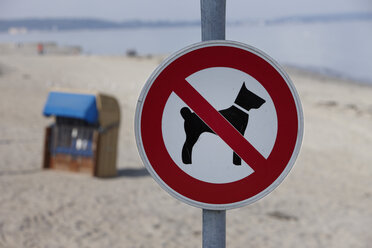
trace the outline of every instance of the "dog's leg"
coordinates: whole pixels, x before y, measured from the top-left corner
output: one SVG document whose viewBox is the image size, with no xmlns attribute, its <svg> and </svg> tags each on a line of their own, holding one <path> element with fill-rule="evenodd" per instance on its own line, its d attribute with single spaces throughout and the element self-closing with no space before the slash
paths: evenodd
<svg viewBox="0 0 372 248">
<path fill-rule="evenodd" d="M 192 151 L 193 147 L 197 141 L 199 136 L 191 135 L 187 136 L 187 137 L 182 149 L 182 160 L 184 164 L 191 164 L 192 162 Z"/>
<path fill-rule="evenodd" d="M 241 159 L 234 151 L 233 156 L 233 161 L 234 165 L 239 165 L 237 166 L 241 165 Z"/>
<path fill-rule="evenodd" d="M 239 126 L 237 125 L 235 126 L 237 129 L 243 136 L 244 138 L 244 134 L 248 123 L 248 115 L 245 116 L 247 117 L 243 119 L 242 118 Z M 233 164 L 239 166 L 241 165 L 241 159 L 234 151 L 233 153 Z"/>
</svg>

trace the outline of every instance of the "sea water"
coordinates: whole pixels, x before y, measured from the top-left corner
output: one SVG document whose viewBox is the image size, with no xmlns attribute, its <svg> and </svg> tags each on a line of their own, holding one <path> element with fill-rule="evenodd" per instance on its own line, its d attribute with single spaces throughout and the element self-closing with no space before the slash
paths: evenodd
<svg viewBox="0 0 372 248">
<path fill-rule="evenodd" d="M 263 23 L 232 25 L 226 25 L 226 39 L 238 41 L 251 45 L 263 51 L 276 60 L 281 64 L 295 66 L 319 72 L 352 79 L 372 84 L 372 21 L 352 21 L 323 22 L 309 23 L 290 23 L 271 25 L 267 25 Z M 139 55 L 156 54 L 171 54 L 186 46 L 201 41 L 201 29 L 197 26 L 189 27 L 148 28 L 126 29 L 93 30 L 37 32 L 13 35 L 5 33 L 0 33 L 0 43 L 9 42 L 19 43 L 36 42 L 55 42 L 60 45 L 76 45 L 81 46 L 84 54 L 113 55 L 123 55 L 129 50 L 135 50 Z"/>
</svg>

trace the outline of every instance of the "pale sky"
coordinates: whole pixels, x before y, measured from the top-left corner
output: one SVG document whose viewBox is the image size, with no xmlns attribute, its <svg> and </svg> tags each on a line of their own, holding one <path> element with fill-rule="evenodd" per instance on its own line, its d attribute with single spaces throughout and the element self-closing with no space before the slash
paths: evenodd
<svg viewBox="0 0 372 248">
<path fill-rule="evenodd" d="M 38 18 L 51 17 L 86 17 L 99 18 L 118 21 L 137 19 L 142 20 L 196 20 L 200 19 L 200 0 L 94 0 L 0 0 L 0 19 L 36 17 Z M 262 18 L 271 18 L 296 15 L 362 12 L 372 12 L 372 0 L 256 0 L 227 0 L 227 20 L 229 21 Z"/>
</svg>

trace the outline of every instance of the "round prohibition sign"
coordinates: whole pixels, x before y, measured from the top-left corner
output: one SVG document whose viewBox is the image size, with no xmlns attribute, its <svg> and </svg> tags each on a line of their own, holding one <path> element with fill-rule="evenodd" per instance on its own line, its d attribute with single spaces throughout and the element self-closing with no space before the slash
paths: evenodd
<svg viewBox="0 0 372 248">
<path fill-rule="evenodd" d="M 195 44 L 185 48 L 171 56 L 158 67 L 149 78 L 140 95 L 137 106 L 135 120 L 135 131 L 137 144 L 140 155 L 147 169 L 160 186 L 176 198 L 190 205 L 206 209 L 222 210 L 240 207 L 255 202 L 270 193 L 282 182 L 293 166 L 300 149 L 303 133 L 303 115 L 300 101 L 296 91 L 288 76 L 273 59 L 262 52 L 252 47 L 241 43 L 230 41 L 209 41 Z M 196 90 L 186 81 L 187 77 L 203 69 L 222 67 L 235 69 L 244 72 L 259 82 L 265 89 L 270 96 L 274 104 L 277 118 L 277 134 L 273 148 L 267 158 L 263 156 Z M 164 143 L 162 131 L 162 120 L 164 109 L 168 99 L 172 93 L 176 94 L 188 107 L 244 161 L 252 167 L 254 171 L 251 175 L 236 181 L 225 183 L 215 183 L 207 182 L 194 178 L 180 169 L 170 155 Z"/>
</svg>

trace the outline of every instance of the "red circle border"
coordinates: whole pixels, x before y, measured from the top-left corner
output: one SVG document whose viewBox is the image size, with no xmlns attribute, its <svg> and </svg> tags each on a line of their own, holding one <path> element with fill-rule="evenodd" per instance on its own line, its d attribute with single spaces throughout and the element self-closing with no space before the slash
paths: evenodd
<svg viewBox="0 0 372 248">
<path fill-rule="evenodd" d="M 204 204 L 223 205 L 245 201 L 261 193 L 274 183 L 287 167 L 295 149 L 298 137 L 299 118 L 295 100 L 287 81 L 277 69 L 262 57 L 252 51 L 233 46 L 218 44 L 199 48 L 180 55 L 160 70 L 151 80 L 142 103 L 142 111 L 140 115 L 140 134 L 144 152 L 153 170 L 166 186 L 178 194 L 193 201 Z M 164 143 L 162 135 L 161 122 L 164 108 L 169 96 L 173 92 L 172 87 L 178 80 L 183 80 L 195 72 L 212 67 L 230 67 L 245 72 L 254 78 L 266 89 L 273 101 L 277 112 L 278 124 L 277 138 L 271 153 L 267 159 L 267 164 L 263 168 L 247 177 L 235 182 L 220 184 L 204 182 L 189 176 L 176 165 L 168 153 Z"/>
</svg>

